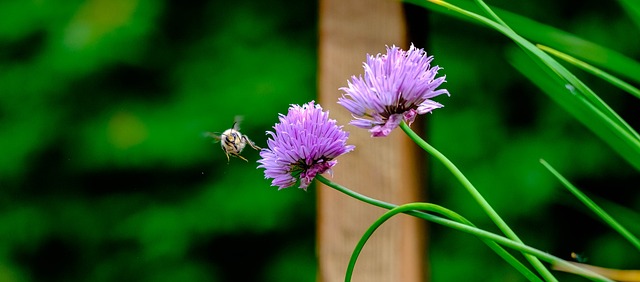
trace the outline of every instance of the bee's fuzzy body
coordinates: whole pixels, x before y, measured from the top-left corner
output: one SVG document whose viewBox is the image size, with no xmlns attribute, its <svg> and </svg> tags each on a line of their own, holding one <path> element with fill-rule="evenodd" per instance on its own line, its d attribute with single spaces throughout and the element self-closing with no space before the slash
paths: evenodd
<svg viewBox="0 0 640 282">
<path fill-rule="evenodd" d="M 245 135 L 241 134 L 239 130 L 239 122 L 237 117 L 236 120 L 231 128 L 226 130 L 220 135 L 208 132 L 207 135 L 213 137 L 221 142 L 221 147 L 225 153 L 229 162 L 230 160 L 229 155 L 237 157 L 243 160 L 248 161 L 248 160 L 240 155 L 240 154 L 247 144 L 254 149 L 259 151 L 262 149 L 259 147 Z"/>
</svg>

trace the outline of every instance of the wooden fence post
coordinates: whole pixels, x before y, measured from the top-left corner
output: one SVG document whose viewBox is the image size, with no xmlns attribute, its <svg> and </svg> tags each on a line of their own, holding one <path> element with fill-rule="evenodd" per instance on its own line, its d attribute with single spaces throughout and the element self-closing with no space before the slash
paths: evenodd
<svg viewBox="0 0 640 282">
<path fill-rule="evenodd" d="M 407 49 L 407 30 L 401 2 L 390 0 L 320 0 L 319 51 L 319 101 L 324 108 L 330 110 L 330 117 L 338 120 L 350 134 L 349 144 L 357 145 L 355 151 L 338 158 L 338 164 L 334 169 L 334 181 L 362 194 L 396 204 L 401 204 L 421 200 L 425 193 L 423 183 L 425 169 L 421 164 L 422 151 L 398 128 L 387 138 L 372 138 L 367 130 L 347 125 L 351 118 L 347 110 L 336 103 L 341 94 L 338 88 L 346 85 L 351 76 L 363 74 L 362 66 L 367 54 L 385 53 L 386 45 L 395 45 Z M 355 267 L 353 281 L 424 281 L 427 273 L 425 222 L 402 215 L 390 220 L 379 229 L 366 245 Z M 319 259 L 318 281 L 343 281 L 350 256 L 359 239 L 365 231 L 385 210 L 363 203 L 316 182 L 318 194 L 318 234 L 317 251 Z"/>
</svg>

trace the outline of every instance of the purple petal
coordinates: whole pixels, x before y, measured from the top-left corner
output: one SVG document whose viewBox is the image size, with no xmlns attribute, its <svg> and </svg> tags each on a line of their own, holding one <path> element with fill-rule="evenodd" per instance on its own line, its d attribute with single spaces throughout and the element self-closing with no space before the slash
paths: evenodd
<svg viewBox="0 0 640 282">
<path fill-rule="evenodd" d="M 424 50 L 417 48 L 412 44 L 409 50 L 405 51 L 395 46 L 387 47 L 387 54 L 367 55 L 364 65 L 364 76 L 353 76 L 346 87 L 339 88 L 344 94 L 337 102 L 354 115 L 354 119 L 349 123 L 358 127 L 369 129 L 373 136 L 386 136 L 400 123 L 396 115 L 403 116 L 405 121 L 410 124 L 415 120 L 416 116 L 430 112 L 434 109 L 442 107 L 442 105 L 428 99 L 444 94 L 450 95 L 446 89 L 436 89 L 446 81 L 444 76 L 436 78 L 438 71 L 442 68 L 438 66 L 430 67 L 434 56 L 428 56 Z"/>
<path fill-rule="evenodd" d="M 273 126 L 274 132 L 266 132 L 269 137 L 267 141 L 268 148 L 263 149 L 260 153 L 261 158 L 258 162 L 258 168 L 265 168 L 265 178 L 273 178 L 272 185 L 282 189 L 292 186 L 299 180 L 299 187 L 306 190 L 317 174 L 329 171 L 337 162 L 334 158 L 353 150 L 355 146 L 346 144 L 349 134 L 336 124 L 335 120 L 329 119 L 328 112 L 323 111 L 321 106 L 312 101 L 301 106 L 292 104 L 287 114 L 279 116 L 279 122 Z"/>
</svg>

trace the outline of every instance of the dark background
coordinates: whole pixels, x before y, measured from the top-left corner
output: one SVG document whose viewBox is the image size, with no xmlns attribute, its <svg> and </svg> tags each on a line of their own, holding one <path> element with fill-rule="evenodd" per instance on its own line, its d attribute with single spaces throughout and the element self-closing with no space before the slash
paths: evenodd
<svg viewBox="0 0 640 282">
<path fill-rule="evenodd" d="M 265 134 L 289 105 L 305 103 L 316 97 L 317 3 L 305 1 L 210 1 L 90 0 L 86 1 L 4 1 L 0 3 L 0 259 L 0 281 L 314 281 L 316 276 L 315 239 L 315 192 L 293 188 L 277 191 L 256 167 L 257 152 L 249 148 L 243 153 L 250 163 L 235 158 L 228 162 L 219 145 L 201 135 L 206 131 L 220 132 L 232 126 L 235 115 L 243 115 L 242 130 L 260 146 L 265 146 Z M 440 14 L 417 12 L 427 18 L 411 27 L 427 35 L 415 43 L 435 56 L 434 64 L 442 66 L 451 96 L 436 99 L 446 106 L 426 117 L 427 139 L 456 163 L 526 243 L 569 260 L 571 251 L 586 255 L 589 263 L 616 268 L 640 268 L 640 256 L 628 243 L 585 210 L 537 161 L 543 158 L 609 210 L 638 235 L 640 199 L 637 174 L 622 158 L 528 81 L 507 62 L 505 54 L 515 45 L 496 32 Z M 638 31 L 616 2 L 584 1 L 577 7 L 573 1 L 500 1 L 492 4 L 573 33 L 637 59 L 640 55 Z M 431 225 L 429 256 L 432 281 L 525 281 L 474 237 Z M 455 210 L 481 227 L 496 231 L 462 187 L 440 164 L 429 165 L 429 200 Z M 632 124 L 637 125 L 638 100 L 578 70 L 575 72 Z M 583 281 L 570 275 L 558 274 L 562 281 Z"/>
</svg>

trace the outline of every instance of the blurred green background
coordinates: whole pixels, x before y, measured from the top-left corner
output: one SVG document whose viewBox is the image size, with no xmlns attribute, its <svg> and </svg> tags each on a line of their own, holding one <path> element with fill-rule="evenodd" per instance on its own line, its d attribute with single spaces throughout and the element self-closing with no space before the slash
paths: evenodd
<svg viewBox="0 0 640 282">
<path fill-rule="evenodd" d="M 248 163 L 233 158 L 229 164 L 219 146 L 201 135 L 206 131 L 222 131 L 232 126 L 235 115 L 243 115 L 242 131 L 263 147 L 265 134 L 291 103 L 300 104 L 316 98 L 317 2 L 285 0 L 269 1 L 204 1 L 96 0 L 59 2 L 54 1 L 0 1 L 0 251 L 0 281 L 314 281 L 316 276 L 315 241 L 315 189 L 305 193 L 295 188 L 277 191 L 256 167 L 257 152 L 247 148 Z M 514 70 L 505 57 L 514 44 L 492 31 L 432 12 L 422 27 L 429 34 L 425 42 L 415 42 L 437 57 L 433 63 L 444 67 L 451 98 L 438 98 L 446 107 L 427 117 L 427 138 L 461 168 L 525 242 L 569 260 L 571 251 L 585 254 L 593 264 L 621 268 L 640 268 L 640 256 L 626 242 L 592 216 L 537 162 L 543 157 L 586 192 L 616 204 L 609 210 L 638 234 L 639 217 L 619 206 L 640 210 L 639 174 L 601 141 Z M 640 55 L 639 32 L 617 4 L 585 0 L 580 6 L 548 0 L 513 3 L 503 0 L 489 3 L 573 33 L 638 59 Z M 525 281 L 477 239 L 432 225 L 428 252 L 432 281 Z M 465 192 L 443 167 L 435 164 L 429 168 L 429 200 L 455 210 L 486 229 L 492 226 Z M 576 72 L 637 129 L 639 102 L 605 83 Z M 562 281 L 583 281 L 573 276 L 558 274 Z"/>
</svg>

